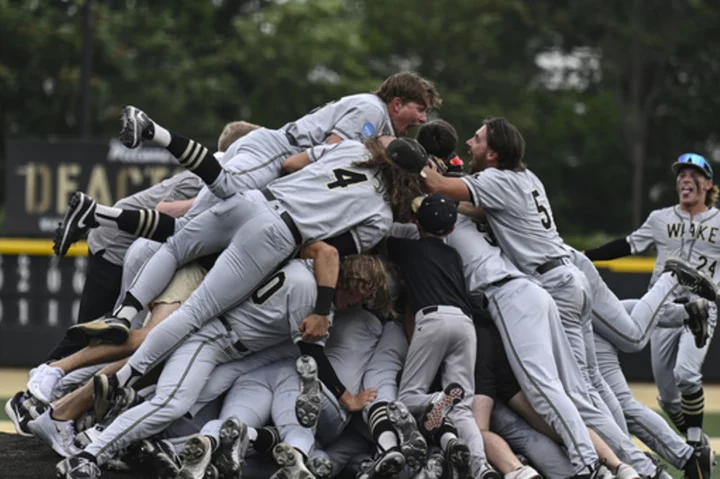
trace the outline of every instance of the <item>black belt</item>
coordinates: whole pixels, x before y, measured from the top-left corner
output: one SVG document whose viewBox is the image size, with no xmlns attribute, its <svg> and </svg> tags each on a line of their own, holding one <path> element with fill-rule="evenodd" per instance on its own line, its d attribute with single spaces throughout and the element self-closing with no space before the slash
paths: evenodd
<svg viewBox="0 0 720 479">
<path fill-rule="evenodd" d="M 566 258 L 556 258 L 545 263 L 540 266 L 536 270 L 538 274 L 544 274 L 560 266 L 567 264 Z"/>
<path fill-rule="evenodd" d="M 497 281 L 493 282 L 488 285 L 488 287 L 499 287 L 504 285 L 514 279 L 516 279 L 516 277 L 512 276 L 507 276 Z"/>
<path fill-rule="evenodd" d="M 286 212 L 280 213 L 280 217 L 289 229 L 291 232 L 297 246 L 301 246 L 303 243 L 302 236 L 297 226 L 291 216 Z M 261 189 L 260 191 L 268 201 L 275 201 L 276 199 L 275 195 L 268 189 Z"/>
<path fill-rule="evenodd" d="M 424 315 L 425 315 L 439 311 L 438 310 L 438 306 L 431 306 L 421 309 L 421 313 Z"/>
<path fill-rule="evenodd" d="M 239 340 L 232 345 L 235 350 L 240 353 L 243 354 L 250 350 Z M 231 333 L 232 329 L 227 319 L 224 315 L 219 315 L 217 318 L 224 326 L 229 333 Z"/>
</svg>

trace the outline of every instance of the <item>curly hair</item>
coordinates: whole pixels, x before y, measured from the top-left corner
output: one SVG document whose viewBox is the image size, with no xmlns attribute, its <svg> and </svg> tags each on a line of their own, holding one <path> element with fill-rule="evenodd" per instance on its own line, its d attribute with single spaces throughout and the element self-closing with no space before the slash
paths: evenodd
<svg viewBox="0 0 720 479">
<path fill-rule="evenodd" d="M 411 207 L 413 199 L 423 193 L 421 181 L 421 177 L 417 174 L 397 166 L 389 157 L 379 138 L 370 138 L 364 143 L 370 154 L 367 160 L 353 163 L 354 166 L 375 170 L 375 176 L 380 178 L 381 192 L 390 205 L 396 222 L 410 222 L 414 216 Z"/>
<path fill-rule="evenodd" d="M 392 316 L 392 302 L 389 287 L 387 273 L 383 263 L 377 255 L 363 254 L 349 255 L 341 260 L 337 286 L 348 292 L 362 295 L 365 299 L 363 305 L 381 315 Z"/>
<path fill-rule="evenodd" d="M 705 205 L 708 207 L 713 207 L 717 202 L 720 195 L 720 188 L 718 185 L 714 185 L 707 193 L 705 199 Z"/>
</svg>

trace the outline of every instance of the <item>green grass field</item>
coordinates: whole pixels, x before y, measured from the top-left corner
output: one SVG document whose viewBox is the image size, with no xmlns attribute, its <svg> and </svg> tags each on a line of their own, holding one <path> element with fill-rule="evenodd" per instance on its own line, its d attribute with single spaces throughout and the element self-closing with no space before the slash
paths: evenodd
<svg viewBox="0 0 720 479">
<path fill-rule="evenodd" d="M 706 409 L 704 423 L 705 432 L 711 437 L 712 445 L 715 450 L 720 450 L 720 384 L 705 387 Z M 27 379 L 27 371 L 19 369 L 0 369 L 0 401 L 4 404 L 17 391 L 24 389 Z M 656 411 L 660 412 L 655 400 L 656 390 L 654 384 L 633 384 L 632 388 L 636 398 Z M 3 408 L 0 408 L 0 432 L 15 432 L 12 423 L 8 421 Z M 668 465 L 668 471 L 676 478 L 682 478 L 682 473 Z M 643 449 L 647 449 L 640 442 L 635 442 Z M 715 477 L 720 478 L 720 474 L 716 471 Z"/>
</svg>

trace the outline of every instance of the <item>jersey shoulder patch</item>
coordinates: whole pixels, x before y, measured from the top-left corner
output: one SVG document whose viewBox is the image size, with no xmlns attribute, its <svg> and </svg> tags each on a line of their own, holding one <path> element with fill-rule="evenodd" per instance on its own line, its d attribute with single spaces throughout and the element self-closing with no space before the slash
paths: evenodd
<svg viewBox="0 0 720 479">
<path fill-rule="evenodd" d="M 369 122 L 367 122 L 363 125 L 362 129 L 362 133 L 364 137 L 368 138 L 372 136 L 375 132 L 375 128 L 373 124 Z"/>
</svg>

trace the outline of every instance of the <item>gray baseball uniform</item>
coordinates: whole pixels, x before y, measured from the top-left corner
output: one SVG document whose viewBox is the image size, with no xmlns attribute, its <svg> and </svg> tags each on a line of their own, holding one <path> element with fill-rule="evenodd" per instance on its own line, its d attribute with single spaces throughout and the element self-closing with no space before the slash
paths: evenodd
<svg viewBox="0 0 720 479">
<path fill-rule="evenodd" d="M 218 420 L 209 421 L 202 429 L 202 433 L 219 439 L 220 426 L 224 420 L 230 417 L 236 417 L 251 427 L 260 427 L 272 420 L 277 427 L 283 441 L 296 447 L 308 454 L 313 443 L 313 431 L 300 426 L 295 417 L 295 404 L 300 388 L 293 360 L 286 360 L 246 374 L 236 380 L 225 398 Z M 381 324 L 374 314 L 359 308 L 336 312 L 331 335 L 326 344 L 325 352 L 339 379 L 352 392 L 358 392 L 363 375 L 381 335 Z M 321 444 L 329 444 L 337 439 L 349 420 L 350 415 L 338 402 L 334 395 L 323 385 L 323 402 L 315 436 Z"/>
<path fill-rule="evenodd" d="M 194 404 L 213 370 L 219 364 L 241 358 L 281 343 L 290 336 L 296 343 L 302 336 L 298 326 L 314 307 L 317 286 L 310 266 L 307 261 L 295 260 L 280 270 L 254 292 L 252 298 L 226 313 L 224 317 L 208 322 L 179 346 L 168 358 L 157 384 L 156 392 L 153 398 L 121 414 L 86 450 L 98 458 L 101 464 L 135 440 L 153 435 L 161 431 L 174 420 L 186 413 Z M 173 334 L 168 321 L 164 321 L 154 329 L 162 335 Z"/>
<path fill-rule="evenodd" d="M 601 372 L 620 402 L 626 419 L 629 431 L 664 459 L 678 469 L 682 469 L 688 459 L 693 452 L 693 448 L 684 442 L 662 417 L 635 399 L 622 372 L 618 357 L 618 350 L 607 340 L 599 335 L 595 335 L 597 357 Z"/>
<path fill-rule="evenodd" d="M 591 408 L 589 417 L 583 415 L 588 425 L 594 428 L 623 461 L 630 464 L 640 473 L 654 472 L 655 466 L 632 443 L 612 416 L 596 387 L 598 377 L 590 375 L 590 369 L 596 361 L 590 319 L 591 301 L 587 279 L 572 263 L 563 241 L 557 231 L 552 212 L 543 184 L 530 170 L 515 171 L 490 168 L 477 174 L 463 178 L 471 193 L 473 204 L 484 207 L 488 222 L 503 252 L 509 256 L 522 272 L 533 275 L 551 295 L 557 307 L 564 330 L 592 401 L 596 408 Z M 524 327 L 518 334 L 535 334 L 534 328 Z"/>
<path fill-rule="evenodd" d="M 146 263 L 130 292 L 143 304 L 147 304 L 166 286 L 178 266 L 208 253 L 207 245 L 211 243 L 215 251 L 226 247 L 200 286 L 181 307 L 165 322 L 172 325 L 173 334 L 163 337 L 151 333 L 129 362 L 132 368 L 143 373 L 164 357 L 184 336 L 245 298 L 254 287 L 284 260 L 292 255 L 302 244 L 335 236 L 355 228 L 359 251 L 367 251 L 382 239 L 392 223 L 392 211 L 383 194 L 382 179 L 371 170 L 352 166 L 354 162 L 366 156 L 367 151 L 361 143 L 348 140 L 324 149 L 321 160 L 290 176 L 273 181 L 266 193 L 254 191 L 236 195 L 195 218 L 177 235 Z M 208 215 L 212 221 L 223 220 L 219 229 L 197 228 L 193 225 Z M 221 238 L 228 224 L 240 226 L 231 238 Z M 160 261 L 157 270 L 155 260 L 162 253 L 169 259 Z M 328 207 L 317 209 L 319 203 Z"/>
<path fill-rule="evenodd" d="M 201 180 L 194 174 L 186 171 L 175 175 L 149 188 L 122 199 L 115 203 L 115 207 L 131 210 L 154 208 L 162 201 L 174 201 L 192 198 L 198 194 L 202 185 Z M 136 238 L 134 235 L 115 229 L 107 227 L 100 227 L 91 230 L 88 239 L 88 246 L 93 255 L 102 252 L 102 258 L 115 265 L 122 265 L 125 254 L 127 250 Z"/>
<path fill-rule="evenodd" d="M 627 237 L 632 253 L 639 254 L 653 246 L 657 249 L 657 258 L 651 281 L 651 286 L 660 276 L 666 260 L 669 256 L 678 256 L 688 261 L 700 271 L 709 275 L 716 285 L 720 280 L 720 269 L 716 268 L 720 257 L 720 210 L 714 207 L 693 217 L 677 205 L 651 212 L 643 225 Z M 681 408 L 681 394 L 691 394 L 699 391 L 702 386 L 701 368 L 716 325 L 716 312 L 713 310 L 709 323 L 710 338 L 704 348 L 696 348 L 692 333 L 686 328 L 674 329 L 658 329 L 653 333 L 651 341 L 651 352 L 653 371 L 660 395 L 661 406 L 670 414 L 678 414 Z M 670 295 L 668 300 L 676 299 L 677 295 Z"/>
</svg>

